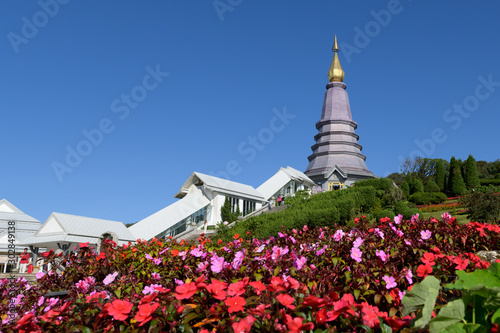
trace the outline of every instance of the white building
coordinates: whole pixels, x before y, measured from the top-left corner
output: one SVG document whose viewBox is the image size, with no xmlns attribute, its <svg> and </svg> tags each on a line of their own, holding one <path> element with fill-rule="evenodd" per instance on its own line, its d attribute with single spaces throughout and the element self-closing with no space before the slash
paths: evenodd
<svg viewBox="0 0 500 333">
<path fill-rule="evenodd" d="M 174 197 L 180 200 L 147 217 L 128 228 L 137 238 L 149 240 L 154 237 L 159 238 L 171 236 L 182 236 L 194 229 L 198 230 L 198 233 L 205 232 L 207 226 L 214 226 L 221 221 L 221 209 L 228 196 L 234 211 L 238 207 L 243 217 L 257 210 L 266 209 L 270 199 L 279 195 L 288 196 L 294 195 L 296 191 L 310 189 L 316 184 L 299 170 L 288 167 L 281 169 L 272 177 L 265 182 L 256 190 L 252 186 L 196 172 L 189 177 Z"/>
<path fill-rule="evenodd" d="M 119 246 L 130 242 L 135 242 L 136 239 L 126 226 L 121 222 L 92 218 L 53 212 L 33 236 L 23 240 L 21 244 L 25 246 L 31 245 L 34 248 L 43 248 L 56 250 L 60 249 L 66 252 L 73 250 L 75 246 L 77 249 L 80 243 L 85 243 L 89 242 L 89 246 L 99 247 L 101 243 L 104 239 L 113 239 Z"/>
<path fill-rule="evenodd" d="M 35 234 L 41 225 L 40 221 L 26 214 L 4 198 L 0 202 L 0 255 L 7 255 L 9 247 L 9 233 L 14 234 L 11 237 L 15 246 L 16 254 L 22 252 L 24 248 L 19 245 L 21 242 Z"/>
</svg>

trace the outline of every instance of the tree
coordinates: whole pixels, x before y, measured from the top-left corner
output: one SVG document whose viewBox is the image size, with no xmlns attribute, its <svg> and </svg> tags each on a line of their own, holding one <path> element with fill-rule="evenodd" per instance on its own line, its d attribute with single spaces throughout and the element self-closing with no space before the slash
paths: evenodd
<svg viewBox="0 0 500 333">
<path fill-rule="evenodd" d="M 401 186 L 401 189 L 403 193 L 406 197 L 409 197 L 410 195 L 410 189 L 409 185 L 406 180 L 404 180 Z"/>
<path fill-rule="evenodd" d="M 422 181 L 420 178 L 416 177 L 417 178 L 414 178 L 412 182 L 412 187 L 411 185 L 410 190 L 411 194 L 418 193 L 423 193 L 424 191 L 424 186 Z"/>
<path fill-rule="evenodd" d="M 463 181 L 461 170 L 461 162 L 454 157 L 452 157 L 450 161 L 450 167 L 448 183 L 447 189 L 448 195 L 453 196 L 458 196 L 462 195 L 465 191 L 466 187 Z"/>
<path fill-rule="evenodd" d="M 474 191 L 470 191 L 467 196 L 462 199 L 462 202 L 467 209 L 468 217 L 470 220 L 478 222 L 498 222 L 500 217 L 500 194 L 494 193 L 494 190 L 483 191 L 476 190 Z"/>
<path fill-rule="evenodd" d="M 436 164 L 435 165 L 435 182 L 441 191 L 444 191 L 445 189 L 445 170 L 444 163 L 441 161 L 443 160 L 437 160 Z"/>
<path fill-rule="evenodd" d="M 467 189 L 471 189 L 476 186 L 480 184 L 478 175 L 476 167 L 476 163 L 475 160 L 472 155 L 469 155 L 469 156 L 464 165 L 464 181 Z"/>
<path fill-rule="evenodd" d="M 425 192 L 441 192 L 441 190 L 437 184 L 433 181 L 431 179 L 425 186 Z"/>
<path fill-rule="evenodd" d="M 239 215 L 240 215 L 239 206 L 237 206 L 237 210 L 233 214 L 233 207 L 230 202 L 230 199 L 227 195 L 224 204 L 221 208 L 221 215 L 222 221 L 232 222 L 236 221 Z"/>
</svg>

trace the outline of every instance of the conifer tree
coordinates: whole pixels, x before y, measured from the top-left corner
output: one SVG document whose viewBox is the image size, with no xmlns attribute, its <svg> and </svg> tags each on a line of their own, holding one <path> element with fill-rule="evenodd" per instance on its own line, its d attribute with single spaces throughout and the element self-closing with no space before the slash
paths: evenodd
<svg viewBox="0 0 500 333">
<path fill-rule="evenodd" d="M 436 168 L 435 175 L 435 182 L 441 191 L 444 191 L 445 189 L 445 168 L 443 163 L 442 160 L 437 160 L 435 168 Z"/>
<path fill-rule="evenodd" d="M 409 197 L 410 195 L 410 188 L 406 180 L 406 179 L 402 182 L 401 189 L 403 193 L 406 197 Z"/>
<path fill-rule="evenodd" d="M 480 184 L 476 166 L 476 164 L 475 160 L 472 155 L 469 155 L 469 156 L 464 165 L 464 181 L 467 189 L 471 189 L 476 186 Z"/>
<path fill-rule="evenodd" d="M 460 196 L 465 192 L 466 188 L 465 184 L 463 181 L 461 170 L 461 162 L 454 157 L 452 157 L 450 161 L 450 167 L 448 183 L 447 189 L 448 195 L 453 196 Z"/>
<path fill-rule="evenodd" d="M 431 179 L 425 186 L 425 192 L 429 192 L 431 193 L 436 192 L 440 192 L 441 190 L 437 184 L 433 181 Z"/>
<path fill-rule="evenodd" d="M 411 194 L 418 193 L 423 193 L 424 191 L 424 186 L 422 180 L 418 177 L 417 177 L 412 181 Z"/>
<path fill-rule="evenodd" d="M 230 202 L 230 199 L 227 195 L 224 204 L 221 208 L 221 215 L 222 221 L 233 222 L 237 220 L 237 218 L 240 214 L 238 205 L 236 213 L 232 213 L 232 206 Z"/>
</svg>

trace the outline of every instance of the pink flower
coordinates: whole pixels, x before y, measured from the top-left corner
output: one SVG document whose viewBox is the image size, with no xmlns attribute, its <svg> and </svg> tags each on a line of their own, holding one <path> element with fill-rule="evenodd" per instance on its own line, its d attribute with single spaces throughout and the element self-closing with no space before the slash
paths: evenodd
<svg viewBox="0 0 500 333">
<path fill-rule="evenodd" d="M 242 250 L 244 251 L 238 251 L 235 255 L 235 257 L 231 265 L 232 265 L 233 269 L 238 270 L 239 268 L 243 262 L 245 255 L 245 249 Z"/>
<path fill-rule="evenodd" d="M 334 237 L 334 240 L 338 242 L 339 241 L 342 239 L 345 234 L 346 233 L 342 230 L 340 229 L 336 231 L 333 237 Z"/>
<path fill-rule="evenodd" d="M 385 262 L 387 258 L 387 256 L 383 250 L 380 251 L 376 250 L 376 254 L 381 260 Z"/>
<path fill-rule="evenodd" d="M 421 238 L 422 240 L 426 240 L 430 238 L 432 234 L 431 231 L 427 230 L 425 231 L 421 231 Z"/>
<path fill-rule="evenodd" d="M 396 224 L 400 224 L 401 223 L 403 219 L 403 215 L 400 214 L 394 217 L 394 221 Z"/>
<path fill-rule="evenodd" d="M 45 300 L 44 296 L 41 296 L 38 301 L 37 304 L 39 307 L 43 304 Z"/>
<path fill-rule="evenodd" d="M 451 220 L 451 215 L 447 212 L 446 212 L 442 214 L 441 217 L 445 223 L 446 222 L 447 222 Z"/>
<path fill-rule="evenodd" d="M 275 260 L 276 260 L 282 256 L 288 253 L 289 251 L 288 246 L 287 246 L 284 248 L 279 247 L 275 246 L 273 248 L 273 252 L 271 256 L 272 259 Z"/>
<path fill-rule="evenodd" d="M 404 240 L 406 244 L 411 246 L 412 245 L 411 241 L 404 239 L 406 240 Z"/>
<path fill-rule="evenodd" d="M 358 248 L 363 244 L 364 240 L 360 237 L 359 237 L 354 241 L 353 246 L 356 248 Z"/>
<path fill-rule="evenodd" d="M 405 236 L 404 235 L 404 233 L 402 231 L 398 230 L 396 232 L 399 237 Z"/>
<path fill-rule="evenodd" d="M 75 286 L 78 290 L 79 291 L 85 294 L 88 290 L 90 286 L 87 282 L 83 280 L 79 280 L 75 285 Z"/>
<path fill-rule="evenodd" d="M 401 292 L 403 291 L 398 290 L 398 295 L 400 300 L 402 300 L 404 296 L 406 293 L 405 291 Z"/>
<path fill-rule="evenodd" d="M 151 275 L 152 278 L 156 280 L 160 280 L 161 278 L 160 274 L 159 274 L 155 272 L 154 271 Z"/>
<path fill-rule="evenodd" d="M 142 292 L 143 294 L 148 295 L 146 294 L 151 294 L 157 291 L 157 288 L 162 288 L 162 286 L 158 284 L 152 284 L 148 286 L 145 286 Z"/>
<path fill-rule="evenodd" d="M 390 277 L 386 275 L 383 278 L 383 279 L 386 283 L 386 289 L 391 289 L 397 286 L 397 283 L 395 282 L 395 278 L 391 276 Z"/>
<path fill-rule="evenodd" d="M 307 258 L 303 256 L 301 256 L 300 259 L 295 260 L 294 265 L 297 269 L 297 270 L 301 270 L 306 263 L 307 262 Z"/>
<path fill-rule="evenodd" d="M 114 272 L 113 274 L 108 274 L 104 280 L 103 281 L 104 285 L 108 285 L 112 283 L 115 279 L 118 274 L 118 272 Z"/>
<path fill-rule="evenodd" d="M 383 240 L 384 238 L 384 233 L 382 231 L 381 232 L 379 228 L 375 228 L 374 230 L 376 234 L 377 233 Z"/>
<path fill-rule="evenodd" d="M 409 284 L 413 284 L 412 276 L 413 278 L 412 272 L 409 268 L 406 273 L 405 277 L 407 280 Z"/>
<path fill-rule="evenodd" d="M 362 261 L 361 256 L 362 258 L 362 251 L 359 250 L 359 248 L 355 247 L 354 246 L 351 250 L 351 258 L 358 262 L 358 263 Z"/>
<path fill-rule="evenodd" d="M 41 271 L 40 271 L 36 274 L 36 278 L 38 279 L 42 279 L 45 275 L 45 273 Z"/>
<path fill-rule="evenodd" d="M 412 215 L 411 220 L 411 222 L 417 222 L 419 219 L 419 215 L 418 213 L 414 215 Z"/>
<path fill-rule="evenodd" d="M 203 256 L 204 252 L 199 249 L 200 248 L 196 248 L 192 250 L 191 249 L 190 254 L 196 257 L 200 257 Z"/>
<path fill-rule="evenodd" d="M 316 252 L 316 256 L 319 256 L 325 253 L 325 251 L 328 246 L 326 244 L 324 247 Z"/>
<path fill-rule="evenodd" d="M 218 257 L 217 254 L 213 254 L 215 255 L 211 258 L 211 271 L 215 273 L 217 273 L 221 272 L 224 267 L 225 261 L 224 257 Z"/>
</svg>

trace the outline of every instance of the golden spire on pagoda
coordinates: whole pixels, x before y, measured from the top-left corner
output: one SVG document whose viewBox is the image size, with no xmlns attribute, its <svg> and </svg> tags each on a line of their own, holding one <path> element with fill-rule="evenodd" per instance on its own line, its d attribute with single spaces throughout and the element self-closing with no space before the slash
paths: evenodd
<svg viewBox="0 0 500 333">
<path fill-rule="evenodd" d="M 332 50 L 334 53 L 334 58 L 333 58 L 331 66 L 328 72 L 329 81 L 332 82 L 336 81 L 337 82 L 343 82 L 344 78 L 344 72 L 342 69 L 338 55 L 339 48 L 337 42 L 337 38 L 335 34 L 335 37 L 334 44 Z"/>
</svg>

